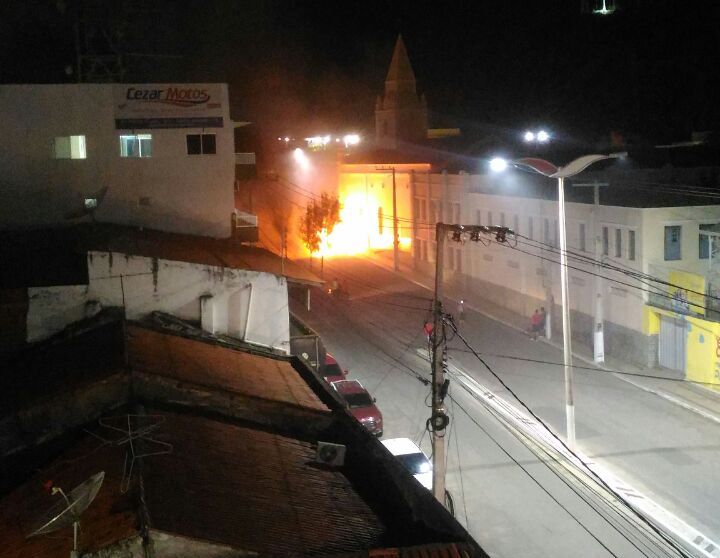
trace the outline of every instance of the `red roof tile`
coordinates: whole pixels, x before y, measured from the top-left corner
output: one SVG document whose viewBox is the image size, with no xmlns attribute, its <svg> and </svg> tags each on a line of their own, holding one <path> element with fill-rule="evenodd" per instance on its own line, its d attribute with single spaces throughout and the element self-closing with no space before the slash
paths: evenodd
<svg viewBox="0 0 720 558">
<path fill-rule="evenodd" d="M 128 329 L 128 351 L 130 367 L 139 371 L 160 375 L 195 384 L 221 389 L 248 396 L 286 403 L 317 410 L 328 411 L 326 407 L 299 375 L 287 360 L 274 359 L 217 346 L 205 342 L 162 333 L 136 326 L 130 325 Z"/>
</svg>

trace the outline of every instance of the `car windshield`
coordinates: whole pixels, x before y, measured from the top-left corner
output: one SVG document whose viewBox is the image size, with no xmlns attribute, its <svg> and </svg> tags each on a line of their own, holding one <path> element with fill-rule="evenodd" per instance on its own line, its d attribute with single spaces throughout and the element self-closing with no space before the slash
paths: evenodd
<svg viewBox="0 0 720 558">
<path fill-rule="evenodd" d="M 429 473 L 432 469 L 432 467 L 426 456 L 422 453 L 414 453 L 412 454 L 405 454 L 396 456 L 412 474 Z"/>
<path fill-rule="evenodd" d="M 368 407 L 372 405 L 373 401 L 368 393 L 352 393 L 348 394 L 343 394 L 343 396 L 350 408 Z"/>
<path fill-rule="evenodd" d="M 333 376 L 343 376 L 342 370 L 336 362 L 335 364 L 327 364 L 323 367 L 322 372 L 323 377 Z"/>
</svg>

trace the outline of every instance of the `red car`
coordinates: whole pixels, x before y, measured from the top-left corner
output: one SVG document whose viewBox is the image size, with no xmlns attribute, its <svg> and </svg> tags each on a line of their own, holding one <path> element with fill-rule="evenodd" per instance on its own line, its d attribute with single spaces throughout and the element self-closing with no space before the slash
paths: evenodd
<svg viewBox="0 0 720 558">
<path fill-rule="evenodd" d="M 376 400 L 368 392 L 358 380 L 341 380 L 331 383 L 332 386 L 345 401 L 351 414 L 367 429 L 377 437 L 381 437 L 383 433 L 383 420 L 381 412 L 375 404 Z"/>
<path fill-rule="evenodd" d="M 348 373 L 347 370 L 342 370 L 334 357 L 328 353 L 325 358 L 325 362 L 319 371 L 326 381 L 330 384 L 337 381 L 345 380 Z"/>
</svg>

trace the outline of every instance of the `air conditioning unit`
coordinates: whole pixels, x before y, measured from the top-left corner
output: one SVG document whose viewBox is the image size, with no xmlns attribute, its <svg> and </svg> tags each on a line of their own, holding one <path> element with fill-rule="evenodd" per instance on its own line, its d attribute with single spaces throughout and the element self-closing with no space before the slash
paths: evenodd
<svg viewBox="0 0 720 558">
<path fill-rule="evenodd" d="M 344 465 L 344 463 L 346 448 L 344 445 L 325 442 L 318 442 L 316 454 L 316 461 L 325 465 L 337 467 Z"/>
</svg>

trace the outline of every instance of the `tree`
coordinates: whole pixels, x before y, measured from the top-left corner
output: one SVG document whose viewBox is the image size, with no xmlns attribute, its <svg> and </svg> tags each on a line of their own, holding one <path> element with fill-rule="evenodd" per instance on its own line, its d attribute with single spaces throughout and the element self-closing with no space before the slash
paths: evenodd
<svg viewBox="0 0 720 558">
<path fill-rule="evenodd" d="M 340 204 L 337 196 L 331 196 L 326 193 L 322 193 L 319 201 L 314 199 L 308 203 L 305 213 L 301 219 L 299 228 L 302 241 L 306 247 L 310 252 L 312 262 L 312 255 L 320 249 L 321 235 L 325 231 L 326 237 L 330 235 L 334 229 L 335 225 L 340 221 Z M 324 255 L 321 259 L 321 273 L 324 266 Z"/>
<path fill-rule="evenodd" d="M 301 217 L 299 230 L 302 241 L 310 253 L 312 263 L 312 255 L 319 250 L 321 241 L 320 234 L 322 222 L 320 216 L 320 209 L 313 199 L 308 204 L 306 208 L 305 214 Z"/>
</svg>

